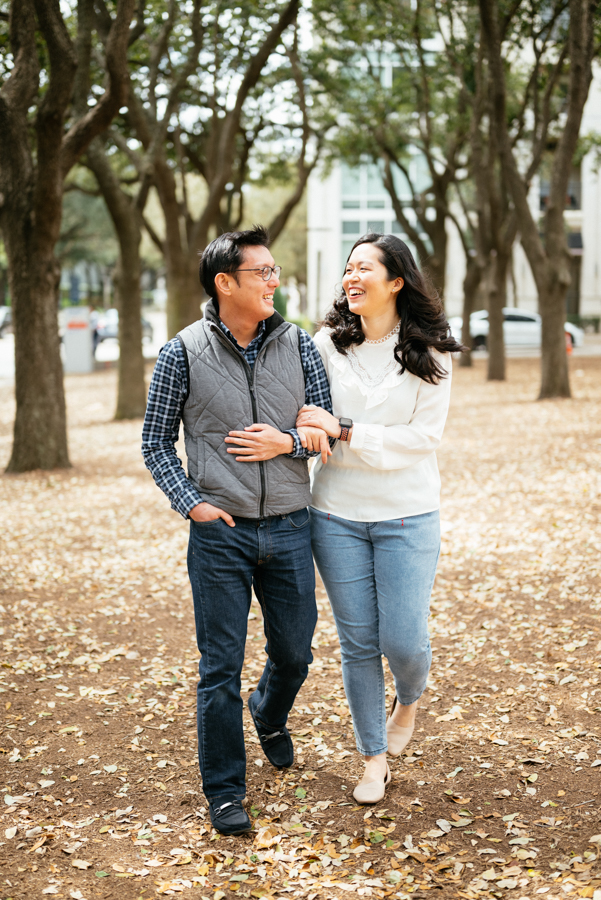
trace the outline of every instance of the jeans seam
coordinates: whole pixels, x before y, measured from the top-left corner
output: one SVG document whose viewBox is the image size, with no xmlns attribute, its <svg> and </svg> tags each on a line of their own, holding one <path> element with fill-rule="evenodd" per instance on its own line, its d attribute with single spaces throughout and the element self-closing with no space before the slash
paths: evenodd
<svg viewBox="0 0 601 900">
<path fill-rule="evenodd" d="M 206 748 L 205 706 L 205 701 L 203 697 L 202 704 L 201 724 L 202 740 L 202 754 L 205 771 L 210 768 L 207 757 Z M 201 595 L 201 602 L 199 603 L 200 611 L 202 618 L 202 625 L 204 634 L 207 634 L 204 612 L 204 603 Z M 210 670 L 209 642 L 206 640 L 206 660 L 207 666 Z M 196 554 L 193 554 L 194 562 L 195 578 L 197 574 L 196 569 Z M 203 654 L 201 652 L 201 659 Z"/>
<path fill-rule="evenodd" d="M 271 643 L 269 622 L 266 610 L 265 600 L 261 580 L 257 579 L 259 591 L 259 596 L 257 598 L 259 601 L 263 615 L 264 624 L 266 635 L 268 660 L 271 662 L 271 653 L 270 655 Z M 267 695 L 273 671 L 273 662 L 272 664 L 267 679 L 262 700 L 255 709 L 255 716 L 258 716 L 260 709 L 265 702 Z"/>
</svg>

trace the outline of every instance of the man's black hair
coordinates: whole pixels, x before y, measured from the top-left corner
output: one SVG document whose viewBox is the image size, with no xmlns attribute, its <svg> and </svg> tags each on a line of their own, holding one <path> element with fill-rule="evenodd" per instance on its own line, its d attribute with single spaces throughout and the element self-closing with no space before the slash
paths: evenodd
<svg viewBox="0 0 601 900">
<path fill-rule="evenodd" d="M 224 233 L 210 243 L 203 252 L 199 265 L 199 279 L 207 295 L 217 301 L 217 292 L 215 286 L 215 278 L 218 273 L 232 274 L 243 265 L 244 248 L 250 246 L 262 246 L 269 247 L 270 240 L 267 229 L 259 225 L 254 225 L 251 230 Z"/>
</svg>

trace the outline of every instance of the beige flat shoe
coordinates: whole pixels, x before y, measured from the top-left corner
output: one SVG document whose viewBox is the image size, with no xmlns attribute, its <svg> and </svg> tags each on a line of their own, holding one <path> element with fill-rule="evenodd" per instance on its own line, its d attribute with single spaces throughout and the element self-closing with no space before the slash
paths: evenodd
<svg viewBox="0 0 601 900">
<path fill-rule="evenodd" d="M 388 755 L 395 757 L 400 756 L 408 744 L 413 734 L 414 726 L 401 726 L 394 723 L 392 717 L 398 701 L 395 695 L 390 716 L 386 724 L 388 747 Z"/>
<path fill-rule="evenodd" d="M 365 775 L 353 791 L 353 795 L 356 801 L 361 804 L 373 804 L 377 803 L 383 799 L 385 794 L 385 790 L 391 780 L 391 774 L 388 765 L 386 775 L 384 780 L 370 778 Z"/>
</svg>

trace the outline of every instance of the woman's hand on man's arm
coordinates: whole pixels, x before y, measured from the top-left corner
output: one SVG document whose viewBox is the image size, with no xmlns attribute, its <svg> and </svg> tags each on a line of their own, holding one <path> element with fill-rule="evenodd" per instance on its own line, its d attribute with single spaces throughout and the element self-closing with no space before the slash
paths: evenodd
<svg viewBox="0 0 601 900">
<path fill-rule="evenodd" d="M 299 412 L 296 423 L 297 428 L 307 426 L 322 429 L 329 436 L 335 439 L 339 439 L 341 432 L 341 427 L 338 419 L 326 410 L 320 407 L 311 405 L 304 405 Z"/>
</svg>

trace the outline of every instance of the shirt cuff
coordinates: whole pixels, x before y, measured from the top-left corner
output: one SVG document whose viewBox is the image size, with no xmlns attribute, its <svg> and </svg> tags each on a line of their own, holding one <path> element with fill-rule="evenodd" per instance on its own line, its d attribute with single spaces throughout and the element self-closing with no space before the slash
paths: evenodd
<svg viewBox="0 0 601 900">
<path fill-rule="evenodd" d="M 293 441 L 293 449 L 291 453 L 285 455 L 289 458 L 302 458 L 306 456 L 306 452 L 302 445 L 300 438 L 296 429 L 291 429 L 284 432 L 292 437 Z"/>
<path fill-rule="evenodd" d="M 171 507 L 185 519 L 189 519 L 189 513 L 194 507 L 200 503 L 205 502 L 197 490 L 193 487 L 186 487 L 179 495 L 172 500 Z"/>
<path fill-rule="evenodd" d="M 378 425 L 354 424 L 352 434 L 351 440 L 349 445 L 352 450 L 358 453 L 366 453 L 371 454 L 381 452 L 382 449 L 385 427 Z"/>
<path fill-rule="evenodd" d="M 349 447 L 356 452 L 360 452 L 364 448 L 368 427 L 368 426 L 362 424 L 354 423 L 353 424 L 351 439 L 349 443 Z"/>
</svg>

